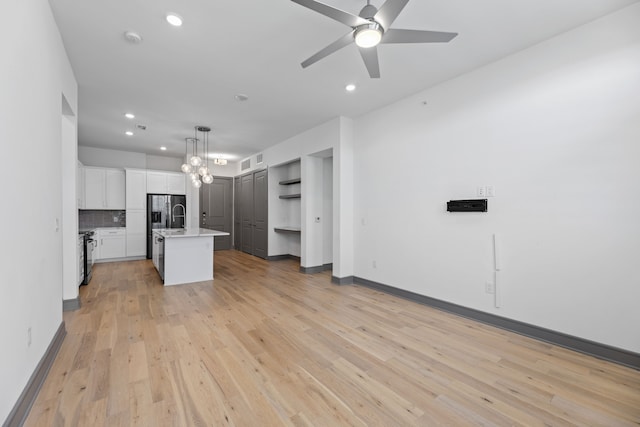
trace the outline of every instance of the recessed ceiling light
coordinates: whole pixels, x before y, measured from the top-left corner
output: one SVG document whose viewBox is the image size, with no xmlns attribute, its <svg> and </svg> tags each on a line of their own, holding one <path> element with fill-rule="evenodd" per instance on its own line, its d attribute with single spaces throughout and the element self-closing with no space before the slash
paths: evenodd
<svg viewBox="0 0 640 427">
<path fill-rule="evenodd" d="M 135 115 L 131 113 L 125 113 L 125 117 L 129 119 L 131 119 L 135 118 Z"/>
<path fill-rule="evenodd" d="M 348 84 L 347 86 L 346 84 L 345 90 L 351 92 L 355 90 L 356 88 L 355 84 Z"/>
<path fill-rule="evenodd" d="M 236 96 L 235 94 L 235 99 L 240 102 L 243 102 L 248 100 L 249 99 L 248 95 L 244 94 L 237 94 Z"/>
<path fill-rule="evenodd" d="M 173 13 L 169 13 L 166 17 L 167 22 L 172 25 L 177 27 L 181 26 L 183 22 L 182 18 L 178 15 Z"/>
<path fill-rule="evenodd" d="M 133 132 L 131 131 L 127 131 L 124 133 L 128 136 L 133 136 Z"/>
<path fill-rule="evenodd" d="M 168 147 L 162 146 L 161 145 L 160 150 L 165 151 L 168 149 L 166 148 Z"/>
</svg>

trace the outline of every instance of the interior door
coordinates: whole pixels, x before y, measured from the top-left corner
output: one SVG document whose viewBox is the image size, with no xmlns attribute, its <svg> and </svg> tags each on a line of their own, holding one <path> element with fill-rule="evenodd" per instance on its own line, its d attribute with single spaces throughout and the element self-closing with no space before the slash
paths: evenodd
<svg viewBox="0 0 640 427">
<path fill-rule="evenodd" d="M 254 189 L 253 194 L 254 204 L 254 213 L 253 254 L 258 257 L 267 258 L 268 249 L 267 245 L 268 241 L 268 193 L 267 170 L 262 170 L 254 173 Z"/>
<path fill-rule="evenodd" d="M 209 185 L 209 206 L 206 218 L 206 228 L 232 233 L 232 190 L 233 182 L 232 178 L 218 177 L 214 177 L 213 183 Z M 231 235 L 227 236 L 218 236 L 214 238 L 214 250 L 226 250 L 231 249 Z"/>
<path fill-rule="evenodd" d="M 241 245 L 242 251 L 253 255 L 253 218 L 254 186 L 253 174 L 250 173 L 241 177 L 241 198 L 240 202 L 241 206 L 241 222 L 242 238 Z"/>
<path fill-rule="evenodd" d="M 234 212 L 233 214 L 234 218 L 233 239 L 234 243 L 234 247 L 237 251 L 241 249 L 241 238 L 242 234 L 241 225 L 241 205 L 240 201 L 241 189 L 241 181 L 240 177 L 234 177 Z"/>
</svg>

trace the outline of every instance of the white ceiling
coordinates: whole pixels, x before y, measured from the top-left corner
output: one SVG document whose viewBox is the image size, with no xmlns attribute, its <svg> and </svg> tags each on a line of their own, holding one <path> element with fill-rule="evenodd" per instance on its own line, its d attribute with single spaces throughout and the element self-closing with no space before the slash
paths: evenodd
<svg viewBox="0 0 640 427">
<path fill-rule="evenodd" d="M 81 0 L 50 0 L 51 5 L 79 85 L 79 145 L 174 156 L 184 153 L 184 138 L 193 136 L 195 124 L 211 126 L 210 152 L 226 154 L 238 160 L 339 115 L 355 117 L 520 50 L 637 1 L 623 0 L 411 0 L 392 26 L 398 28 L 459 32 L 459 36 L 447 44 L 380 45 L 379 52 L 381 79 L 370 79 L 355 46 L 350 45 L 304 70 L 299 63 L 349 31 L 347 27 L 288 0 Z M 362 0 L 325 0 L 327 4 L 357 14 L 366 2 Z M 168 11 L 183 16 L 184 26 L 173 28 L 163 19 Z M 126 42 L 122 34 L 131 29 L 143 36 L 143 43 L 135 45 Z M 351 94 L 344 90 L 346 83 L 354 83 L 359 87 Z M 248 102 L 238 102 L 233 97 L 240 93 L 250 96 Z M 137 118 L 129 121 L 122 115 L 130 110 Z M 135 130 L 135 124 L 146 124 L 147 131 Z M 128 129 L 136 131 L 132 138 L 123 134 Z M 373 4 L 379 7 L 383 0 L 373 0 Z M 165 152 L 159 151 L 162 144 L 169 149 Z"/>
</svg>

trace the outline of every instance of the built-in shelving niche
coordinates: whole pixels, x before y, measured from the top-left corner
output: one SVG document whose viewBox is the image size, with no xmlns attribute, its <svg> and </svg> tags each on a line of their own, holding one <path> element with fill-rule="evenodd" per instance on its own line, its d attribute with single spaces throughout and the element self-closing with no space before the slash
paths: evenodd
<svg viewBox="0 0 640 427">
<path fill-rule="evenodd" d="M 301 163 L 299 159 L 282 165 L 270 168 L 270 176 L 277 185 L 271 187 L 277 195 L 276 202 L 272 211 L 271 223 L 275 234 L 275 247 L 278 255 L 291 255 L 299 257 L 301 252 L 300 248 L 301 240 L 301 201 L 302 195 L 301 182 Z"/>
</svg>

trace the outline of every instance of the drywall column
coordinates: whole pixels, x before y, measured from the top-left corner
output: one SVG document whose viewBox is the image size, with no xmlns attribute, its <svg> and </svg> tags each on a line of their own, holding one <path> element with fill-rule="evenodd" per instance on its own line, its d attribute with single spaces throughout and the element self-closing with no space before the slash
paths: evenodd
<svg viewBox="0 0 640 427">
<path fill-rule="evenodd" d="M 309 156 L 303 156 L 301 165 L 302 177 L 301 189 L 302 196 L 301 211 L 301 227 L 303 231 L 301 239 L 301 267 L 306 268 L 323 266 L 322 245 L 322 221 L 323 205 L 323 159 L 319 157 Z"/>
<path fill-rule="evenodd" d="M 199 189 L 193 186 L 191 180 L 186 177 L 186 186 L 185 190 L 187 209 L 187 217 L 185 221 L 185 228 L 195 228 L 199 227 L 200 223 L 200 219 L 199 217 L 200 213 L 199 200 Z M 189 162 L 189 157 L 185 155 L 185 162 Z"/>
<path fill-rule="evenodd" d="M 333 185 L 333 198 L 334 202 L 333 217 L 333 277 L 340 279 L 350 278 L 354 273 L 354 170 L 354 157 L 353 153 L 354 143 L 353 120 L 341 116 L 340 123 L 338 147 L 334 150 Z"/>
<path fill-rule="evenodd" d="M 322 261 L 323 265 L 333 263 L 333 157 L 322 158 L 323 163 L 322 186 L 322 215 L 321 219 L 322 233 Z"/>
<path fill-rule="evenodd" d="M 68 105 L 63 96 L 63 114 L 61 120 L 61 167 L 62 193 L 62 238 L 63 260 L 63 283 L 62 298 L 66 301 L 72 301 L 77 299 L 79 294 L 78 269 L 78 260 L 79 256 L 77 248 L 78 234 L 78 225 L 77 188 L 77 144 L 76 119 L 71 111 L 65 112 L 64 104 Z"/>
</svg>

